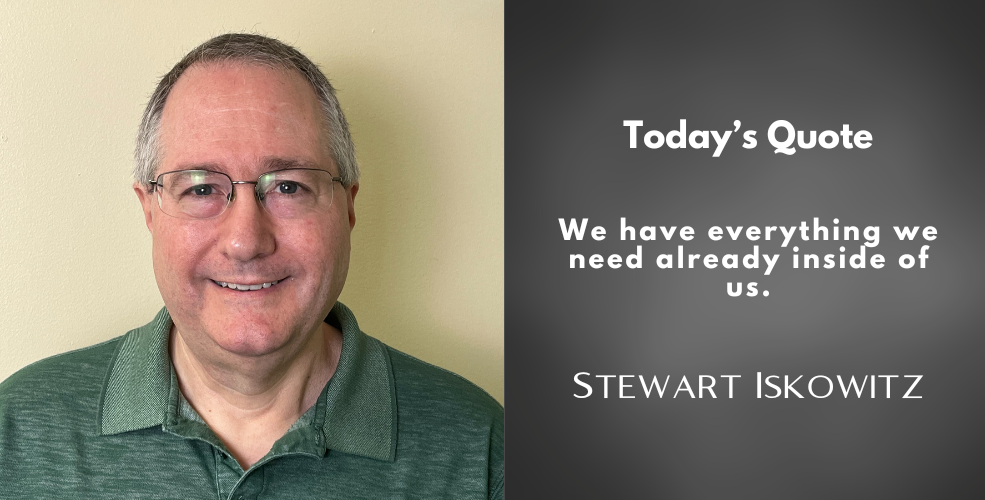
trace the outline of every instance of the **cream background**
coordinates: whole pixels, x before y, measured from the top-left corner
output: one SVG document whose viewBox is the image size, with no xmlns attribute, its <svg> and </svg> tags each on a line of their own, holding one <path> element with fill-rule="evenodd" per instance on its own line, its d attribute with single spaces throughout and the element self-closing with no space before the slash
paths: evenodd
<svg viewBox="0 0 985 500">
<path fill-rule="evenodd" d="M 133 140 L 143 107 L 158 78 L 193 47 L 212 36 L 230 31 L 256 31 L 293 44 L 319 64 L 336 87 L 352 130 L 362 171 L 350 274 L 341 300 L 354 310 L 363 330 L 400 350 L 463 375 L 503 402 L 503 5 L 501 1 L 314 1 L 286 3 L 273 1 L 55 2 L 3 0 L 0 4 L 0 379 L 43 357 L 107 340 L 149 321 L 162 305 L 151 268 L 150 241 L 131 184 Z"/>
</svg>

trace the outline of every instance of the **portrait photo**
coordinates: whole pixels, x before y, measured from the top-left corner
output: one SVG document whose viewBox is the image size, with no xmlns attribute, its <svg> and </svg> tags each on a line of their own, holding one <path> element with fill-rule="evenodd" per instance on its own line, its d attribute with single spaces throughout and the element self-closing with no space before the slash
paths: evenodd
<svg viewBox="0 0 985 500">
<path fill-rule="evenodd" d="M 0 7 L 0 160 L 6 185 L 0 200 L 0 319 L 6 330 L 0 345 L 0 482 L 18 499 L 44 489 L 54 498 L 118 495 L 147 488 L 166 498 L 182 487 L 208 498 L 238 493 L 350 498 L 394 494 L 455 498 L 502 496 L 502 441 L 504 390 L 504 7 L 503 2 L 275 1 L 134 3 L 100 2 L 71 3 L 14 1 Z M 115 468 L 155 463 L 162 457 L 185 456 L 173 477 L 190 477 L 187 484 L 141 484 L 143 474 L 130 470 L 128 483 L 114 482 Z M 310 479 L 308 471 L 345 470 L 362 478 L 337 491 Z M 194 470 L 206 452 L 216 465 Z"/>
</svg>

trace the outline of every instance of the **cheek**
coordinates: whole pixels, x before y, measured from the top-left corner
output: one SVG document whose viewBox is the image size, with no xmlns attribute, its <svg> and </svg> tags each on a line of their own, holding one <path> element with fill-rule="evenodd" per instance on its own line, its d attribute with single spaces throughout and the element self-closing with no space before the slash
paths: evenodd
<svg viewBox="0 0 985 500">
<path fill-rule="evenodd" d="M 341 251 L 348 252 L 348 246 L 349 234 L 338 221 L 333 220 L 329 221 L 306 220 L 301 223 L 296 232 L 292 232 L 296 237 L 295 242 L 296 248 L 318 260 L 327 262 L 333 260 Z"/>
<path fill-rule="evenodd" d="M 207 238 L 199 231 L 194 231 L 187 227 L 178 227 L 159 225 L 154 231 L 152 247 L 153 262 L 159 285 L 169 284 L 172 288 L 195 273 L 195 266 L 198 261 L 203 249 L 208 245 Z"/>
<path fill-rule="evenodd" d="M 330 223 L 311 221 L 304 221 L 297 231 L 291 232 L 294 236 L 292 243 L 296 255 L 303 256 L 303 260 L 312 272 L 316 272 L 323 286 L 330 286 L 337 285 L 339 280 L 344 280 L 347 270 L 349 258 L 350 246 L 348 227 L 334 220 Z"/>
</svg>

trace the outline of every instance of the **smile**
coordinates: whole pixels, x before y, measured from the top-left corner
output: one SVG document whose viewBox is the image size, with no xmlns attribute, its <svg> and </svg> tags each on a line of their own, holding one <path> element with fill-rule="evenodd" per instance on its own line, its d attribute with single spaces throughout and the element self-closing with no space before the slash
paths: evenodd
<svg viewBox="0 0 985 500">
<path fill-rule="evenodd" d="M 264 282 L 266 283 L 248 285 L 212 280 L 213 282 L 222 287 L 240 291 L 251 291 L 269 288 L 283 281 L 283 279 L 270 282 Z"/>
</svg>

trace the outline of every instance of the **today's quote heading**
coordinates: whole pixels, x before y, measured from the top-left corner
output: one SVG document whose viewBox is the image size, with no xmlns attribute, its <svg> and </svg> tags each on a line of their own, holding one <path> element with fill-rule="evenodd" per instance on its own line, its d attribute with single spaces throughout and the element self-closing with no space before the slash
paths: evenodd
<svg viewBox="0 0 985 500">
<path fill-rule="evenodd" d="M 665 147 L 672 149 L 714 149 L 713 157 L 719 157 L 733 134 L 738 134 L 742 127 L 741 120 L 734 120 L 732 129 L 722 131 L 696 129 L 688 132 L 687 119 L 680 119 L 678 128 L 664 132 L 657 129 L 646 130 L 643 120 L 623 120 L 623 126 L 629 129 L 629 148 L 636 149 L 641 144 L 650 149 L 659 149 Z M 840 131 L 826 130 L 820 132 L 813 130 L 797 130 L 791 122 L 784 120 L 776 120 L 770 126 L 767 132 L 767 137 L 776 154 L 794 155 L 798 147 L 802 149 L 811 149 L 817 146 L 826 149 L 842 148 L 847 149 L 867 149 L 872 146 L 873 136 L 868 130 L 852 131 L 849 124 L 843 124 Z M 758 144 L 756 130 L 748 129 L 742 132 L 742 149 L 755 149 Z"/>
</svg>

